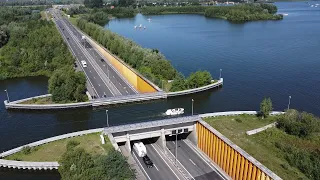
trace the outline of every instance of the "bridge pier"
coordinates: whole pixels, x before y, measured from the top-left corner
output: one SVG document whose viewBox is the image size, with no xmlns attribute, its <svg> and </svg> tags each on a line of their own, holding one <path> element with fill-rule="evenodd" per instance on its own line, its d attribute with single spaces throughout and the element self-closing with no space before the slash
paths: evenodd
<svg viewBox="0 0 320 180">
<path fill-rule="evenodd" d="M 166 145 L 165 131 L 163 127 L 161 130 L 161 134 L 157 141 L 156 142 L 162 149 L 163 150 L 166 155 L 167 153 L 166 148 L 167 150 Z"/>
<path fill-rule="evenodd" d="M 187 138 L 196 146 L 198 146 L 198 141 L 197 132 L 196 125 L 197 127 L 196 122 L 193 126 L 193 130 Z"/>
<path fill-rule="evenodd" d="M 131 145 L 130 140 L 130 136 L 127 132 L 126 136 L 127 138 L 126 137 L 126 142 L 125 146 L 129 153 L 130 151 L 131 153 Z"/>
</svg>

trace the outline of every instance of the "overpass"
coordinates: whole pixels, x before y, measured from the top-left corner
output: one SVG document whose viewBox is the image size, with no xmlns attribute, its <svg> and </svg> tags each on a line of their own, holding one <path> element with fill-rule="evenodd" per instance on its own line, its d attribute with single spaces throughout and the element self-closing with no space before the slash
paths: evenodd
<svg viewBox="0 0 320 180">
<path fill-rule="evenodd" d="M 110 140 L 114 144 L 115 148 L 128 153 L 127 156 L 133 156 L 133 158 L 148 178 L 146 179 L 157 179 L 165 173 L 171 174 L 171 178 L 166 176 L 164 179 L 171 179 L 174 177 L 180 179 L 257 179 L 267 180 L 272 179 L 280 180 L 281 178 L 259 162 L 212 127 L 202 120 L 202 117 L 233 115 L 244 114 L 256 114 L 255 111 L 242 112 L 237 110 L 236 112 L 214 113 L 193 116 L 173 118 L 163 120 L 109 127 L 104 128 L 104 133 L 109 135 Z M 143 162 L 132 149 L 133 143 L 137 141 L 141 141 L 146 145 L 148 154 L 150 153 L 151 158 L 157 166 L 156 170 L 144 167 Z M 162 168 L 172 169 L 172 172 L 160 172 Z M 272 115 L 279 114 L 282 112 L 273 112 Z"/>
</svg>

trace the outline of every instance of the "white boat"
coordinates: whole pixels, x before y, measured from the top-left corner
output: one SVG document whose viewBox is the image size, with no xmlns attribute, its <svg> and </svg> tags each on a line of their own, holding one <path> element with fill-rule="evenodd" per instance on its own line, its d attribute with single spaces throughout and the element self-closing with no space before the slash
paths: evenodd
<svg viewBox="0 0 320 180">
<path fill-rule="evenodd" d="M 173 109 L 169 109 L 164 113 L 167 115 L 179 115 L 184 113 L 184 108 L 175 108 Z"/>
<path fill-rule="evenodd" d="M 311 5 L 311 7 L 314 7 L 314 5 Z"/>
<path fill-rule="evenodd" d="M 146 26 L 144 26 L 144 29 L 146 29 Z"/>
<path fill-rule="evenodd" d="M 146 20 L 151 21 L 151 18 L 149 18 Z"/>
<path fill-rule="evenodd" d="M 135 25 L 134 28 L 135 29 L 138 27 Z"/>
<path fill-rule="evenodd" d="M 139 28 L 142 28 L 142 24 L 141 25 L 140 23 Z"/>
<path fill-rule="evenodd" d="M 288 14 L 286 13 L 284 13 L 283 16 L 288 16 Z"/>
</svg>

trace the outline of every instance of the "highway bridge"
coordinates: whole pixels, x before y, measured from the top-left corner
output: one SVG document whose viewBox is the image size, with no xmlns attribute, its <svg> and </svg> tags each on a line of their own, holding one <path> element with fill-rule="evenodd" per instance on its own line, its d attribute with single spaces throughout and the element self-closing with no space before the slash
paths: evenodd
<svg viewBox="0 0 320 180">
<path fill-rule="evenodd" d="M 50 10 L 53 15 L 53 20 L 72 53 L 76 59 L 79 67 L 85 74 L 87 78 L 89 89 L 93 89 L 90 93 L 92 97 L 97 98 L 102 98 L 137 94 L 138 92 L 109 62 L 103 55 L 102 55 L 87 41 L 83 37 L 85 35 L 78 31 L 68 20 L 61 16 L 60 11 L 56 10 Z M 80 61 L 85 61 L 87 65 L 84 67 Z"/>
</svg>

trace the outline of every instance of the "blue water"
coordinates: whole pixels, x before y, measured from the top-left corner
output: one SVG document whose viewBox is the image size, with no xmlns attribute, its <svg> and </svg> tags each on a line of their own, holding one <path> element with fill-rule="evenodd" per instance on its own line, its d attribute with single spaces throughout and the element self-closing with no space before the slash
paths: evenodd
<svg viewBox="0 0 320 180">
<path fill-rule="evenodd" d="M 200 15 L 178 15 L 146 16 L 138 15 L 134 18 L 130 19 L 113 20 L 106 27 L 137 42 L 144 47 L 159 49 L 172 63 L 178 70 L 187 75 L 194 71 L 201 69 L 210 71 L 215 78 L 219 77 L 219 68 L 223 69 L 222 76 L 225 81 L 223 88 L 187 96 L 174 98 L 147 104 L 132 105 L 108 108 L 110 125 L 144 121 L 164 118 L 163 114 L 168 108 L 183 107 L 187 116 L 191 113 L 191 99 L 194 98 L 194 113 L 201 113 L 234 110 L 257 110 L 263 97 L 271 97 L 274 105 L 274 110 L 284 110 L 288 104 L 288 95 L 292 96 L 290 108 L 294 108 L 310 112 L 320 116 L 320 8 L 311 8 L 306 2 L 296 2 L 292 3 L 276 3 L 280 13 L 288 13 L 282 21 L 269 21 L 251 22 L 243 24 L 233 24 L 223 20 L 206 18 Z M 70 110 L 48 111 L 7 111 L 2 102 L 7 98 L 4 89 L 8 89 L 11 100 L 14 100 L 47 93 L 47 78 L 37 77 L 0 81 L 0 151 L 4 151 L 21 145 L 53 136 L 75 131 L 106 126 L 105 108 L 93 110 L 89 108 Z M 0 179 L 59 179 L 58 173 L 38 173 L 4 170 L 0 169 Z M 134 30 L 134 25 L 141 25 L 146 26 L 146 30 Z M 153 19 L 149 24 L 148 18 Z"/>
<path fill-rule="evenodd" d="M 220 107 L 224 110 L 237 110 L 256 109 L 263 97 L 269 97 L 273 100 L 274 110 L 284 110 L 288 103 L 288 96 L 292 95 L 291 107 L 320 115 L 320 88 L 319 84 L 320 68 L 320 7 L 312 8 L 305 2 L 294 2 L 290 3 L 275 3 L 278 7 L 280 13 L 289 14 L 280 21 L 266 21 L 250 22 L 243 24 L 235 24 L 224 20 L 208 18 L 201 15 L 176 15 L 144 16 L 140 14 L 134 18 L 128 19 L 113 20 L 105 27 L 136 42 L 144 47 L 159 49 L 172 63 L 176 68 L 187 76 L 193 71 L 202 70 L 208 70 L 214 77 L 218 78 L 220 67 L 225 83 L 222 92 L 210 96 L 205 107 Z M 134 25 L 141 25 L 147 28 L 139 30 L 134 29 Z M 148 18 L 153 19 L 148 22 Z"/>
</svg>

